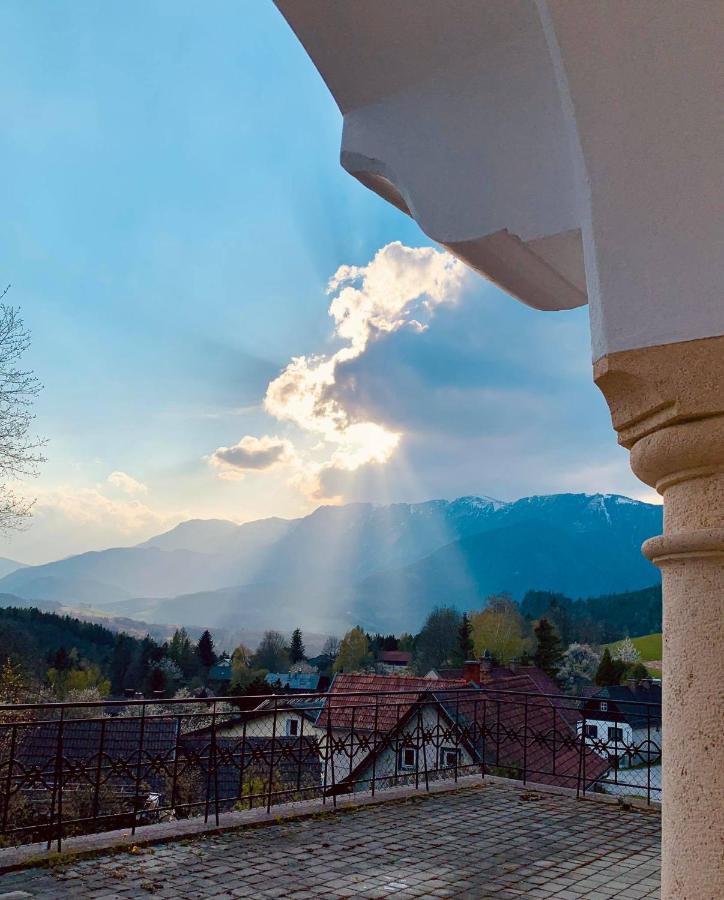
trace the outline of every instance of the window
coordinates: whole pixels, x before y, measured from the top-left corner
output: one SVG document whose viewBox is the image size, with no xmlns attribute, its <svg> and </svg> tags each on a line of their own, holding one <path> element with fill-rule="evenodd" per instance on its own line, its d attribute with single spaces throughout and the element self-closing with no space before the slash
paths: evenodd
<svg viewBox="0 0 724 900">
<path fill-rule="evenodd" d="M 623 731 L 620 727 L 608 726 L 608 741 L 623 741 Z"/>
<path fill-rule="evenodd" d="M 601 711 L 607 711 L 608 709 L 608 703 L 604 701 L 600 702 L 600 707 Z"/>
<path fill-rule="evenodd" d="M 596 725 L 586 724 L 586 736 L 592 738 L 598 738 L 598 726 Z"/>
<path fill-rule="evenodd" d="M 299 736 L 299 720 L 291 718 L 286 720 L 286 732 L 287 736 Z"/>
<path fill-rule="evenodd" d="M 399 752 L 399 770 L 405 770 L 416 769 L 417 761 L 417 749 L 410 747 L 403 747 Z"/>
<path fill-rule="evenodd" d="M 439 765 L 441 769 L 453 768 L 459 765 L 460 755 L 460 750 L 453 748 L 448 748 L 444 747 L 440 749 Z"/>
</svg>

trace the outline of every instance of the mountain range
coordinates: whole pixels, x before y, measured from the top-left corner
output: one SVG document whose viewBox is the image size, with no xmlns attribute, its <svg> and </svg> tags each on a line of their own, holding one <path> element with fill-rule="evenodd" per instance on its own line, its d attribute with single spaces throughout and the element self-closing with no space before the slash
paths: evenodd
<svg viewBox="0 0 724 900">
<path fill-rule="evenodd" d="M 326 633 L 360 622 L 368 628 L 388 631 L 415 630 L 433 606 L 447 603 L 464 610 L 481 606 L 489 594 L 507 591 L 518 599 L 529 589 L 558 591 L 574 597 L 633 590 L 658 583 L 658 572 L 640 553 L 641 542 L 662 530 L 662 508 L 616 495 L 565 494 L 530 497 L 508 503 L 485 497 L 465 497 L 414 504 L 322 506 L 306 517 L 293 520 L 270 518 L 239 525 L 223 520 L 190 520 L 135 547 L 89 552 L 42 565 L 17 568 L 0 578 L 0 590 L 27 599 L 88 606 L 123 618 L 221 629 L 277 627 L 288 630 L 296 625 Z"/>
</svg>

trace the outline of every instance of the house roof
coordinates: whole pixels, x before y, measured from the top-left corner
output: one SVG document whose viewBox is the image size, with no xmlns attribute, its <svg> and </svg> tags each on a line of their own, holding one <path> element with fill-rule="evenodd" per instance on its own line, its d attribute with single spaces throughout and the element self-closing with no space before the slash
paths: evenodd
<svg viewBox="0 0 724 900">
<path fill-rule="evenodd" d="M 265 677 L 265 682 L 272 686 L 278 684 L 283 688 L 302 691 L 317 691 L 322 677 L 319 673 L 268 673 Z"/>
<path fill-rule="evenodd" d="M 177 719 L 170 717 L 147 717 L 143 723 L 140 717 L 119 717 L 113 718 L 101 718 L 89 720 L 66 720 L 62 724 L 58 721 L 45 722 L 18 729 L 18 747 L 16 753 L 16 773 L 20 778 L 22 787 L 47 787 L 53 779 L 58 743 L 61 736 L 65 784 L 93 784 L 100 756 L 103 781 L 121 788 L 133 788 L 138 777 L 155 791 L 162 791 L 166 776 L 172 773 L 178 724 Z"/>
<path fill-rule="evenodd" d="M 232 667 L 231 660 L 221 658 L 209 671 L 209 679 L 214 680 L 230 680 L 232 676 Z"/>
<path fill-rule="evenodd" d="M 334 679 L 326 696 L 326 700 L 317 720 L 317 726 L 322 728 L 389 731 L 405 716 L 421 695 L 430 691 L 432 684 L 437 692 L 448 689 L 457 691 L 466 689 L 468 685 L 463 681 L 430 680 L 423 677 L 392 675 L 339 673 Z M 394 692 L 385 697 L 384 692 Z"/>
<path fill-rule="evenodd" d="M 270 769 L 273 773 L 273 793 L 276 802 L 286 802 L 303 797 L 318 795 L 322 779 L 322 771 L 318 741 L 313 737 L 243 737 L 217 737 L 213 744 L 210 737 L 196 733 L 182 736 L 179 741 L 178 770 L 180 774 L 187 770 L 198 775 L 201 783 L 209 785 L 211 802 L 216 800 L 232 805 L 239 799 L 242 781 L 256 793 L 265 792 Z"/>
<path fill-rule="evenodd" d="M 615 718 L 626 722 L 633 727 L 642 727 L 649 724 L 653 727 L 659 727 L 661 719 L 662 685 L 654 682 L 648 687 L 638 684 L 634 687 L 627 685 L 606 686 L 597 691 L 585 704 L 585 714 L 587 718 L 606 719 L 611 720 Z M 600 710 L 600 700 L 609 700 L 616 709 Z"/>
<path fill-rule="evenodd" d="M 378 655 L 378 661 L 383 663 L 395 665 L 409 665 L 412 658 L 412 653 L 408 651 L 392 650 L 380 651 Z"/>
<path fill-rule="evenodd" d="M 462 680 L 452 680 L 373 675 L 338 675 L 331 688 L 325 706 L 317 720 L 318 727 L 349 730 L 374 731 L 393 735 L 400 730 L 420 706 L 428 702 L 436 705 L 458 730 L 458 737 L 469 749 L 474 758 L 490 767 L 527 772 L 531 781 L 569 787 L 576 786 L 581 762 L 585 765 L 585 779 L 588 784 L 601 777 L 608 768 L 608 763 L 590 749 L 581 745 L 575 726 L 526 673 L 500 669 L 491 675 L 490 683 L 477 688 Z M 349 777 L 353 780 L 366 763 L 361 761 Z M 374 694 L 380 691 L 400 691 L 389 696 Z"/>
</svg>

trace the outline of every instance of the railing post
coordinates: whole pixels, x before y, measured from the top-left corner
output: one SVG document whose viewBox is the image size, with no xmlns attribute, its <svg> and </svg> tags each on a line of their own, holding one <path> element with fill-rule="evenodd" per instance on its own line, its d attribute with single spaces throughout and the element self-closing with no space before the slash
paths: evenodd
<svg viewBox="0 0 724 900">
<path fill-rule="evenodd" d="M 2 834 L 5 835 L 7 827 L 9 809 L 12 783 L 12 776 L 14 764 L 14 758 L 16 739 L 17 723 L 13 722 L 12 726 L 10 746 L 10 752 L 8 762 L 8 770 L 5 788 L 5 795 L 3 809 Z"/>
<path fill-rule="evenodd" d="M 99 741 L 98 758 L 96 770 L 95 788 L 92 817 L 95 823 L 99 810 L 99 798 L 102 767 L 102 760 L 104 749 L 105 730 L 106 722 L 105 717 L 101 721 L 101 732 Z"/>
<path fill-rule="evenodd" d="M 274 755 L 274 749 L 276 738 L 277 721 L 278 711 L 278 700 L 275 695 L 274 702 L 274 709 L 272 735 L 269 756 L 269 767 L 267 791 L 267 802 L 266 809 L 268 815 L 272 804 L 273 771 Z"/>
<path fill-rule="evenodd" d="M 524 713 L 523 736 L 523 781 L 524 787 L 527 783 L 527 762 L 528 740 L 528 696 L 527 692 L 524 696 Z"/>
<path fill-rule="evenodd" d="M 651 801 L 651 711 L 650 704 L 647 703 L 647 733 L 646 756 L 647 786 L 647 805 L 650 805 Z"/>
<path fill-rule="evenodd" d="M 214 795 L 215 825 L 219 825 L 218 767 L 218 760 L 216 730 L 217 700 L 213 699 L 211 734 L 211 755 L 209 776 L 213 775 Z M 208 821 L 208 789 L 209 783 L 207 780 L 207 799 L 205 821 Z"/>
<path fill-rule="evenodd" d="M 552 741 L 552 754 L 553 760 L 552 773 L 554 777 L 556 774 L 557 740 L 557 716 L 556 705 L 552 703 L 553 730 Z"/>
<path fill-rule="evenodd" d="M 171 815 L 176 819 L 176 796 L 178 776 L 179 745 L 181 730 L 181 715 L 176 715 L 176 721 L 174 751 L 171 798 L 170 799 Z"/>
<path fill-rule="evenodd" d="M 145 732 L 146 700 L 142 700 L 142 707 L 141 720 L 139 732 L 139 744 L 134 793 L 133 808 L 133 812 L 132 835 L 135 835 L 137 824 L 138 805 L 140 799 L 139 795 L 142 764 L 143 748 Z"/>
<path fill-rule="evenodd" d="M 243 720 L 242 726 L 241 755 L 239 770 L 239 800 L 241 801 L 243 794 L 243 783 L 246 761 L 246 756 L 247 750 L 246 743 L 247 721 L 246 715 Z M 250 797 L 249 802 L 249 808 L 252 809 L 252 802 Z"/>
<path fill-rule="evenodd" d="M 420 705 L 418 705 L 418 742 L 422 744 L 423 761 L 424 767 L 425 790 L 429 792 L 429 781 L 427 755 L 427 748 L 425 740 L 424 725 L 422 718 L 422 709 Z"/>
<path fill-rule="evenodd" d="M 60 783 L 62 779 L 62 750 L 63 730 L 65 707 L 63 706 L 60 711 L 56 743 L 56 755 L 54 767 L 54 777 L 49 826 L 47 849 L 50 850 L 53 838 L 53 828 L 55 816 L 56 804 L 56 798 L 58 799 L 59 817 L 59 822 L 57 838 L 57 849 L 60 853 L 62 840 L 62 791 L 60 788 Z"/>
<path fill-rule="evenodd" d="M 348 778 L 353 792 L 354 790 L 354 785 L 352 785 L 353 758 L 355 754 L 355 716 L 357 707 L 353 704 L 352 711 L 350 732 L 349 755 L 349 761 Z"/>
<path fill-rule="evenodd" d="M 299 733 L 299 747 L 297 765 L 297 788 L 296 792 L 298 796 L 298 799 L 303 799 L 301 796 L 301 782 L 302 760 L 304 752 L 303 737 L 304 723 L 305 719 L 304 712 L 304 707 L 302 707 L 300 718 L 301 719 Z"/>
<path fill-rule="evenodd" d="M 458 780 L 458 757 L 460 753 L 460 732 L 461 728 L 459 708 L 460 700 L 460 693 L 458 689 L 456 692 L 456 711 L 455 716 L 456 722 L 456 726 L 454 730 L 455 738 L 455 750 L 454 779 L 456 784 Z"/>
<path fill-rule="evenodd" d="M 373 742 L 372 779 L 371 793 L 373 797 L 375 796 L 376 784 L 377 743 L 378 737 L 379 700 L 379 695 L 375 693 L 375 704 L 373 730 Z"/>
</svg>

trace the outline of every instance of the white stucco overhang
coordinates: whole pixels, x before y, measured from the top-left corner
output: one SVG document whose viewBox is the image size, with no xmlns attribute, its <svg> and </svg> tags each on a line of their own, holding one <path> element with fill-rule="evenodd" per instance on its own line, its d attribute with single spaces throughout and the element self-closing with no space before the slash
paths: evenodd
<svg viewBox="0 0 724 900">
<path fill-rule="evenodd" d="M 616 351 L 724 334 L 724 215 L 719 188 L 724 181 L 724 3 L 671 0 L 577 0 L 275 0 L 314 62 L 344 114 L 341 163 L 354 177 L 413 217 L 428 236 L 522 301 L 545 311 L 590 304 L 594 358 Z"/>
</svg>

